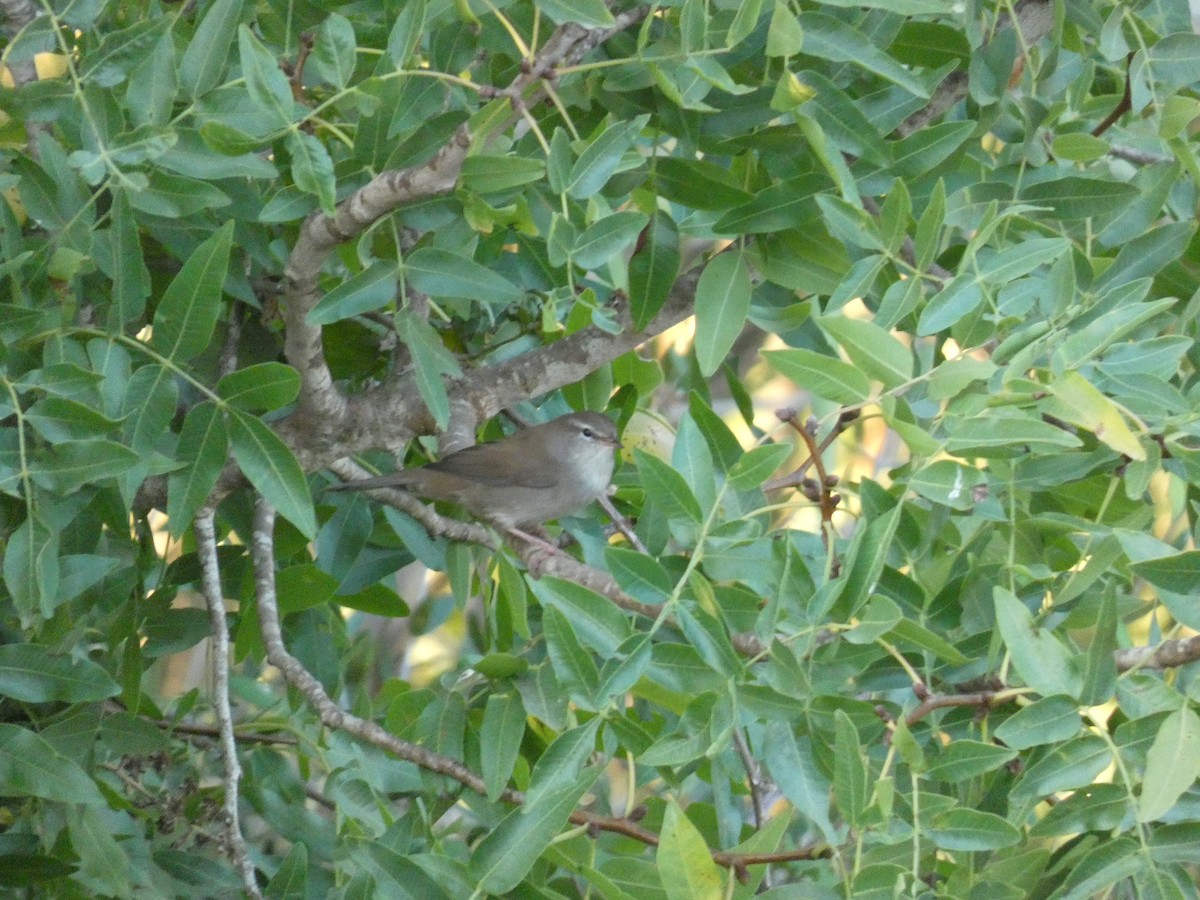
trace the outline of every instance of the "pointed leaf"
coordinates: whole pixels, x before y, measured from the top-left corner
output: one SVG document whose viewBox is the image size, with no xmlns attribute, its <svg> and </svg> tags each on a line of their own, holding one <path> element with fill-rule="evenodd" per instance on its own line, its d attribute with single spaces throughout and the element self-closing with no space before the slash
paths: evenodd
<svg viewBox="0 0 1200 900">
<path fill-rule="evenodd" d="M 168 520 L 171 536 L 178 538 L 190 528 L 196 512 L 208 497 L 224 466 L 228 452 L 228 435 L 224 417 L 214 403 L 206 401 L 190 409 L 180 432 L 177 456 L 183 467 L 171 473 L 168 482 Z"/>
<path fill-rule="evenodd" d="M 251 483 L 277 511 L 295 525 L 300 532 L 311 539 L 316 535 L 316 522 L 311 498 L 302 470 L 289 449 L 268 427 L 255 417 L 235 410 L 230 421 L 233 452 L 238 465 Z"/>
<path fill-rule="evenodd" d="M 803 388 L 831 401 L 847 405 L 857 405 L 866 401 L 871 395 L 870 384 L 866 376 L 853 366 L 839 359 L 805 349 L 767 350 L 761 354 L 771 367 Z"/>
<path fill-rule="evenodd" d="M 151 345 L 168 358 L 181 361 L 189 359 L 207 347 L 211 339 L 221 306 L 222 287 L 227 273 L 234 226 L 233 221 L 228 221 L 195 250 L 168 287 L 155 313 Z"/>
<path fill-rule="evenodd" d="M 465 256 L 435 248 L 421 248 L 404 259 L 403 269 L 406 276 L 417 289 L 431 296 L 468 298 L 493 306 L 504 306 L 520 298 L 522 292 L 505 278 Z"/>
<path fill-rule="evenodd" d="M 660 840 L 655 859 L 667 900 L 718 900 L 725 896 L 722 875 L 712 858 L 701 834 L 673 799 L 667 806 L 660 832 Z"/>
<path fill-rule="evenodd" d="M 742 254 L 738 252 L 726 252 L 717 256 L 707 265 L 698 282 L 695 299 L 696 328 L 695 347 L 696 358 L 702 375 L 709 376 L 718 369 L 742 331 L 750 307 L 751 286 L 749 273 Z"/>
<path fill-rule="evenodd" d="M 0 694 L 25 702 L 36 703 L 60 702 L 73 703 L 91 702 L 120 694 L 120 687 L 103 668 L 87 659 L 74 659 L 49 652 L 48 648 L 32 644 L 8 644 L 0 647 Z"/>
</svg>

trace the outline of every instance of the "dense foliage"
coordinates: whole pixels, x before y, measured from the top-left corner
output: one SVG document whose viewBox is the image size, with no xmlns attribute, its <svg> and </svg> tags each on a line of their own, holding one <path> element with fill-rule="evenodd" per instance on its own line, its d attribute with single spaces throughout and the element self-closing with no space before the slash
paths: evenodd
<svg viewBox="0 0 1200 900">
<path fill-rule="evenodd" d="M 1196 896 L 1200 827 L 1199 384 L 1200 244 L 1196 240 L 1200 50 L 1185 0 L 944 4 L 941 0 L 504 0 L 258 3 L 5 0 L 9 88 L 1 89 L 0 349 L 0 883 L 54 896 L 566 897 L 640 898 L 857 897 Z M 572 408 L 607 409 L 626 435 L 613 501 L 637 535 L 611 533 L 595 507 L 561 524 L 576 540 L 553 557 L 401 498 L 322 493 L 332 480 L 419 462 L 449 444 L 510 429 L 501 410 L 540 421 Z"/>
</svg>

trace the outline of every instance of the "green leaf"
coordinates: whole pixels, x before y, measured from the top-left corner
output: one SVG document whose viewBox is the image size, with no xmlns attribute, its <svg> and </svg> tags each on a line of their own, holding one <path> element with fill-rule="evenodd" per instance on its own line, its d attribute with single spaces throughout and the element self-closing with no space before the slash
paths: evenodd
<svg viewBox="0 0 1200 900">
<path fill-rule="evenodd" d="M 1069 371 L 1050 383 L 1050 390 L 1056 402 L 1046 405 L 1047 411 L 1058 418 L 1092 432 L 1096 438 L 1117 452 L 1137 461 L 1146 460 L 1146 453 L 1117 405 L 1077 371 Z"/>
<path fill-rule="evenodd" d="M 120 694 L 120 688 L 104 669 L 87 659 L 74 659 L 50 653 L 47 648 L 32 644 L 8 644 L 0 647 L 0 694 L 25 702 L 36 703 L 60 702 L 79 703 L 104 699 Z"/>
<path fill-rule="evenodd" d="M 869 399 L 871 393 L 869 381 L 865 375 L 849 364 L 839 359 L 804 349 L 788 349 L 761 352 L 764 358 L 773 369 L 816 395 L 844 405 L 858 405 Z"/>
<path fill-rule="evenodd" d="M 929 765 L 925 773 L 929 779 L 958 782 L 973 778 L 995 769 L 1009 762 L 1018 755 L 1015 750 L 988 743 L 960 738 L 949 743 Z"/>
<path fill-rule="evenodd" d="M 548 606 L 544 608 L 542 622 L 547 651 L 555 674 L 577 703 L 589 702 L 596 692 L 599 684 L 599 674 L 592 656 L 581 644 L 569 620 L 553 606 Z"/>
<path fill-rule="evenodd" d="M 232 219 L 218 229 L 193 252 L 167 288 L 155 312 L 151 345 L 169 359 L 183 361 L 195 356 L 209 345 L 221 307 L 222 289 L 228 268 L 234 225 Z"/>
<path fill-rule="evenodd" d="M 72 805 L 106 805 L 104 800 L 91 778 L 72 760 L 58 753 L 48 741 L 31 731 L 9 723 L 0 723 L 0 794 L 18 797 L 37 797 Z"/>
<path fill-rule="evenodd" d="M 122 190 L 113 190 L 113 201 L 111 210 L 112 228 L 111 266 L 108 272 L 113 281 L 114 315 L 122 324 L 141 317 L 145 308 L 145 301 L 151 290 L 150 277 L 143 253 L 138 229 L 127 194 Z M 97 263 L 102 268 L 106 268 L 98 257 Z"/>
<path fill-rule="evenodd" d="M 112 88 L 124 81 L 132 69 L 143 60 L 153 46 L 170 26 L 167 17 L 146 17 L 122 29 L 108 31 L 90 51 L 85 53 L 79 61 L 77 77 L 92 85 L 103 88 Z"/>
<path fill-rule="evenodd" d="M 246 24 L 238 27 L 238 45 L 241 68 L 246 90 L 258 113 L 263 119 L 261 126 L 264 133 L 283 128 L 291 124 L 295 119 L 296 104 L 292 97 L 290 86 L 275 57 L 259 40 Z"/>
<path fill-rule="evenodd" d="M 94 806 L 84 806 L 77 815 L 70 816 L 68 825 L 73 849 L 79 855 L 80 869 L 72 877 L 99 895 L 112 896 L 129 896 L 131 892 L 131 868 L 130 861 L 113 835 L 110 825 Z"/>
<path fill-rule="evenodd" d="M 975 489 L 986 483 L 986 476 L 978 470 L 955 461 L 942 459 L 931 463 L 914 473 L 907 483 L 910 489 L 929 500 L 960 510 L 970 510 L 976 503 Z"/>
<path fill-rule="evenodd" d="M 745 40 L 754 32 L 761 14 L 763 0 L 745 0 L 737 5 L 735 15 L 726 35 L 727 47 L 733 47 Z"/>
<path fill-rule="evenodd" d="M 268 884 L 263 895 L 270 900 L 302 900 L 306 895 L 306 887 L 308 883 L 308 851 L 305 844 L 297 842 L 290 849 Z"/>
<path fill-rule="evenodd" d="M 885 635 L 890 640 L 910 644 L 920 649 L 929 651 L 942 660 L 952 665 L 965 665 L 971 660 L 956 647 L 934 632 L 914 621 L 904 617 Z"/>
<path fill-rule="evenodd" d="M 269 428 L 256 418 L 240 411 L 233 411 L 231 418 L 231 440 L 234 456 L 239 466 L 250 482 L 279 513 L 292 522 L 302 534 L 311 539 L 316 535 L 316 522 L 311 499 L 302 470 L 289 449 Z"/>
<path fill-rule="evenodd" d="M 244 0 L 216 0 L 205 13 L 183 55 L 179 69 L 179 86 L 185 95 L 194 100 L 216 86 L 225 68 L 243 8 Z"/>
<path fill-rule="evenodd" d="M 1182 795 L 1200 776 L 1200 716 L 1185 706 L 1168 715 L 1163 721 L 1147 754 L 1141 795 L 1138 800 L 1137 817 L 1139 822 L 1148 822 L 1161 817 L 1171 809 Z"/>
<path fill-rule="evenodd" d="M 352 594 L 338 594 L 333 599 L 338 606 L 368 613 L 372 615 L 391 618 L 401 618 L 410 615 L 410 609 L 396 591 L 384 583 L 374 583 Z"/>
<path fill-rule="evenodd" d="M 802 50 L 804 39 L 804 32 L 796 16 L 785 2 L 776 0 L 767 34 L 766 53 L 767 57 L 789 57 L 797 54 Z"/>
<path fill-rule="evenodd" d="M 1150 47 L 1138 50 L 1130 65 L 1129 76 L 1133 108 L 1139 110 L 1155 102 L 1161 103 L 1173 92 L 1196 81 L 1196 74 L 1200 66 L 1200 36 L 1186 32 L 1176 32 L 1164 36 Z"/>
<path fill-rule="evenodd" d="M 912 378 L 914 362 L 912 352 L 889 332 L 870 321 L 862 319 L 854 319 L 839 315 L 821 317 L 817 319 L 819 325 L 845 352 L 855 366 L 870 378 L 882 382 L 885 388 L 890 390 L 900 386 Z"/>
<path fill-rule="evenodd" d="M 1013 790 L 1014 797 L 1037 798 L 1059 791 L 1076 789 L 1090 785 L 1100 773 L 1113 762 L 1112 753 L 1108 744 L 1099 736 L 1088 734 L 1073 739 L 1050 750 L 1025 772 Z"/>
<path fill-rule="evenodd" d="M 463 163 L 460 185 L 465 189 L 480 194 L 504 192 L 528 183 L 539 181 L 545 176 L 546 166 L 544 161 L 516 156 L 505 156 L 480 154 L 467 157 Z"/>
<path fill-rule="evenodd" d="M 286 145 L 291 158 L 291 172 L 294 184 L 301 190 L 317 197 L 324 212 L 331 217 L 335 212 L 336 186 L 333 161 L 325 147 L 317 137 L 294 128 L 287 134 Z"/>
<path fill-rule="evenodd" d="M 662 461 L 640 450 L 634 449 L 635 461 L 649 500 L 653 501 L 670 518 L 676 518 L 699 524 L 703 518 L 698 501 L 683 477 L 674 469 Z"/>
<path fill-rule="evenodd" d="M 809 174 L 771 185 L 759 191 L 752 200 L 727 212 L 712 227 L 717 233 L 738 235 L 772 233 L 800 227 L 815 222 L 819 216 L 815 195 L 829 186 L 829 181 L 824 176 Z"/>
<path fill-rule="evenodd" d="M 580 153 L 571 170 L 565 185 L 566 193 L 574 199 L 581 200 L 590 197 L 600 191 L 617 169 L 626 150 L 630 148 L 649 119 L 649 115 L 641 115 L 627 122 L 612 124 L 600 131 L 597 137 Z"/>
<path fill-rule="evenodd" d="M 728 635 L 721 622 L 692 601 L 678 605 L 676 615 L 680 627 L 688 641 L 697 651 L 704 662 L 714 671 L 730 679 L 738 678 L 743 673 L 743 663 L 734 650 Z"/>
<path fill-rule="evenodd" d="M 493 306 L 504 306 L 521 298 L 522 292 L 505 278 L 467 257 L 441 249 L 427 247 L 417 250 L 404 260 L 403 271 L 414 287 L 426 294 L 439 297 L 458 297 L 475 300 Z"/>
<path fill-rule="evenodd" d="M 52 442 L 89 438 L 107 434 L 116 429 L 120 423 L 104 415 L 90 406 L 63 397 L 49 396 L 36 401 L 25 413 L 25 418 L 43 437 Z"/>
<path fill-rule="evenodd" d="M 560 25 L 571 23 L 592 27 L 611 27 L 615 20 L 602 0 L 535 0 L 535 5 L 553 21 Z"/>
<path fill-rule="evenodd" d="M 1020 841 L 1021 834 L 1017 828 L 996 814 L 973 809 L 957 808 L 935 815 L 926 831 L 937 847 L 946 850 L 969 851 L 995 850 L 1014 845 Z"/>
<path fill-rule="evenodd" d="M 901 27 L 888 48 L 888 52 L 903 64 L 916 67 L 936 68 L 949 63 L 965 63 L 970 59 L 971 47 L 963 32 L 949 25 L 925 21 L 907 21 Z M 899 9 L 888 7 L 901 14 Z M 843 5 L 838 2 L 829 5 Z"/>
<path fill-rule="evenodd" d="M 536 790 L 531 789 L 525 804 L 510 813 L 475 847 L 470 859 L 470 870 L 479 889 L 485 893 L 502 894 L 516 887 L 562 828 L 581 797 L 593 784 L 602 770 L 598 767 L 581 769 L 577 758 L 552 756 L 553 744 L 535 769 L 533 783 Z M 580 744 L 590 752 L 599 718 L 573 731 L 591 732 L 592 741 Z M 555 744 L 569 737 L 576 745 L 581 743 L 571 731 L 556 739 Z M 552 771 L 542 763 L 548 756 L 555 765 Z"/>
<path fill-rule="evenodd" d="M 1108 894 L 1111 887 L 1143 870 L 1146 864 L 1144 847 L 1131 837 L 1124 836 L 1100 842 L 1081 860 L 1076 862 L 1056 894 L 1062 900 L 1088 900 Z"/>
<path fill-rule="evenodd" d="M 294 401 L 298 395 L 300 387 L 300 375 L 290 366 L 275 361 L 251 365 L 223 376 L 218 383 L 217 392 L 225 401 L 239 409 L 247 411 L 272 410 L 280 408 Z"/>
<path fill-rule="evenodd" d="M 573 262 L 585 269 L 596 268 L 616 257 L 638 236 L 649 220 L 646 215 L 635 211 L 622 211 L 603 217 L 586 228 L 576 241 L 572 253 Z"/>
<path fill-rule="evenodd" d="M 668 900 L 721 900 L 725 895 L 722 873 L 717 867 L 700 832 L 673 799 L 667 805 L 659 834 L 660 839 L 655 858 L 662 885 Z"/>
<path fill-rule="evenodd" d="M 947 122 L 920 129 L 893 145 L 893 168 L 900 175 L 917 178 L 929 175 L 940 164 L 961 148 L 972 135 L 978 126 L 973 122 Z"/>
<path fill-rule="evenodd" d="M 319 569 L 312 563 L 301 563 L 281 569 L 276 575 L 276 589 L 280 614 L 287 615 L 328 603 L 339 586 L 336 578 Z"/>
<path fill-rule="evenodd" d="M 767 723 L 763 744 L 764 759 L 773 779 L 796 811 L 816 825 L 825 841 L 833 845 L 840 843 L 841 831 L 834 828 L 829 815 L 831 783 L 818 764 L 811 740 L 808 736 L 796 737 L 788 726 L 781 722 Z"/>
<path fill-rule="evenodd" d="M 947 330 L 976 309 L 983 299 L 983 294 L 978 281 L 973 275 L 965 274 L 956 277 L 940 291 L 931 298 L 922 311 L 916 330 L 917 336 L 926 336 Z"/>
<path fill-rule="evenodd" d="M 860 614 L 858 623 L 854 627 L 843 634 L 844 639 L 849 643 L 858 645 L 871 643 L 890 631 L 903 617 L 902 611 L 895 602 L 881 595 L 871 595 L 866 607 Z"/>
<path fill-rule="evenodd" d="M 404 69 L 419 45 L 424 31 L 426 12 L 426 0 L 412 0 L 404 4 L 390 31 L 387 44 L 387 53 L 397 69 Z"/>
<path fill-rule="evenodd" d="M 650 664 L 653 647 L 653 641 L 648 633 L 637 633 L 628 638 L 604 663 L 599 674 L 599 682 L 594 697 L 597 706 L 602 708 L 609 705 L 615 696 L 621 698 L 635 686 Z"/>
<path fill-rule="evenodd" d="M 62 493 L 72 493 L 87 484 L 99 482 L 122 474 L 134 467 L 140 460 L 136 453 L 123 445 L 107 440 L 64 441 L 51 448 L 46 457 L 32 460 L 29 469 L 30 475 L 36 482 L 49 484 L 55 491 Z"/>
<path fill-rule="evenodd" d="M 448 425 L 450 417 L 450 404 L 443 376 L 460 376 L 462 371 L 456 359 L 446 347 L 442 339 L 427 321 L 409 310 L 404 310 L 396 316 L 397 333 L 402 344 L 408 348 L 412 356 L 418 391 L 439 430 L 443 430 Z"/>
<path fill-rule="evenodd" d="M 1046 238 L 1028 240 L 993 255 L 980 254 L 979 277 L 983 281 L 1004 286 L 1031 272 L 1040 266 L 1053 262 L 1071 249 L 1069 244 L 1064 238 Z"/>
<path fill-rule="evenodd" d="M 743 454 L 728 472 L 728 484 L 736 490 L 746 490 L 756 488 L 770 477 L 795 451 L 791 444 L 769 444 L 751 449 Z"/>
<path fill-rule="evenodd" d="M 1020 410 L 995 409 L 989 417 L 973 417 L 967 420 L 947 420 L 949 435 L 945 445 L 948 451 L 960 456 L 1012 456 L 1030 452 L 1043 453 L 1058 453 L 1063 448 L 1078 448 L 1082 443 L 1078 437 L 1064 429 Z"/>
<path fill-rule="evenodd" d="M 814 12 L 806 12 L 799 15 L 799 25 L 803 30 L 805 54 L 840 63 L 849 63 L 860 67 L 900 86 L 918 98 L 927 99 L 930 95 L 927 86 L 908 69 L 869 41 L 864 34 L 830 15 Z"/>
<path fill-rule="evenodd" d="M 521 740 L 525 730 L 526 713 L 518 693 L 510 691 L 489 696 L 486 705 L 480 735 L 481 744 L 488 749 L 482 756 L 482 771 L 489 801 L 496 802 L 512 774 L 521 746 Z"/>
<path fill-rule="evenodd" d="M 847 714 L 839 708 L 834 715 L 836 736 L 833 787 L 838 806 L 850 827 L 858 827 L 862 822 L 870 799 L 869 774 L 862 755 L 862 749 L 855 726 Z"/>
<path fill-rule="evenodd" d="M 200 126 L 199 134 L 205 145 L 226 156 L 239 156 L 252 153 L 263 145 L 263 138 L 217 119 L 211 119 Z"/>
<path fill-rule="evenodd" d="M 529 581 L 531 589 L 543 607 L 551 607 L 559 611 L 571 625 L 572 631 L 597 652 L 603 656 L 610 656 L 633 632 L 627 616 L 609 600 L 578 584 L 552 576 Z"/>
<path fill-rule="evenodd" d="M 59 535 L 31 516 L 20 524 L 9 537 L 4 550 L 3 568 L 5 584 L 18 611 L 27 618 L 37 612 L 48 619 L 58 603 L 60 568 L 59 563 Z"/>
<path fill-rule="evenodd" d="M 897 503 L 889 509 L 874 517 L 864 528 L 860 528 L 846 556 L 845 569 L 845 587 L 842 593 L 841 601 L 849 610 L 851 614 L 858 614 L 861 607 L 871 596 L 882 573 L 901 518 L 903 504 Z M 890 610 L 886 607 L 877 608 L 880 619 L 893 618 Z"/>
<path fill-rule="evenodd" d="M 339 89 L 345 89 L 352 79 L 356 66 L 357 42 L 353 26 L 349 20 L 340 14 L 332 13 L 319 25 L 313 50 L 308 62 L 320 76 Z"/>
<path fill-rule="evenodd" d="M 1124 786 L 1112 784 L 1094 784 L 1077 790 L 1069 797 L 1055 804 L 1030 830 L 1030 837 L 1078 834 L 1091 831 L 1108 831 L 1117 827 L 1128 813 L 1130 800 Z"/>
<path fill-rule="evenodd" d="M 721 365 L 743 328 L 750 305 L 751 283 L 748 269 L 741 253 L 727 252 L 718 255 L 708 263 L 698 282 L 695 298 L 696 332 L 694 347 L 697 361 L 702 375 L 711 376 Z"/>
<path fill-rule="evenodd" d="M 206 401 L 192 408 L 188 413 L 180 430 L 177 458 L 184 465 L 170 474 L 168 482 L 168 520 L 171 535 L 176 538 L 182 536 L 191 525 L 196 512 L 209 496 L 225 464 L 228 452 L 228 433 L 223 415 L 214 403 Z"/>
<path fill-rule="evenodd" d="M 228 206 L 231 202 L 230 197 L 218 187 L 200 179 L 156 171 L 151 172 L 149 188 L 130 194 L 130 204 L 136 209 L 149 214 L 171 219 L 181 219 L 196 215 L 203 210 Z"/>
<path fill-rule="evenodd" d="M 669 200 L 694 209 L 718 211 L 741 206 L 751 201 L 752 196 L 739 185 L 736 179 L 727 169 L 705 160 L 685 159 L 674 156 L 654 160 L 654 185 L 659 194 Z"/>
<path fill-rule="evenodd" d="M 442 886 L 446 879 L 439 880 L 425 873 L 416 863 L 413 856 L 406 856 L 381 843 L 356 841 L 348 844 L 353 865 L 367 875 L 366 884 L 359 886 L 359 893 L 346 892 L 346 897 L 365 900 L 381 895 L 398 900 L 448 900 L 451 896 Z M 469 887 L 453 896 L 470 895 Z"/>
<path fill-rule="evenodd" d="M 1161 589 L 1185 595 L 1193 594 L 1200 583 L 1200 550 L 1187 550 L 1172 555 L 1148 559 L 1131 563 L 1129 568 L 1135 574 Z"/>
<path fill-rule="evenodd" d="M 1021 709 L 996 727 L 995 732 L 996 738 L 1017 751 L 1040 745 L 1062 742 L 1078 734 L 1082 726 L 1077 704 L 1071 698 L 1063 696 L 1049 696 Z"/>
<path fill-rule="evenodd" d="M 178 404 L 178 389 L 174 374 L 167 367 L 151 364 L 140 368 L 133 373 L 128 382 L 122 404 L 122 412 L 125 419 L 124 437 L 129 447 L 139 454 L 146 454 L 156 446 L 176 413 Z"/>
<path fill-rule="evenodd" d="M 1024 189 L 1021 199 L 1026 202 L 1049 207 L 1054 217 L 1064 220 L 1072 220 L 1111 214 L 1134 200 L 1138 195 L 1138 190 L 1133 184 L 1078 176 L 1067 176 L 1056 180 L 1039 182 Z"/>
<path fill-rule="evenodd" d="M 1080 693 L 1081 679 L 1077 660 L 1053 633 L 1036 625 L 1032 616 L 1019 599 L 1006 589 L 997 586 L 993 589 L 997 625 L 1012 659 L 1014 667 L 1025 683 L 1044 695 L 1064 694 L 1074 697 Z"/>
<path fill-rule="evenodd" d="M 628 275 L 631 310 L 635 329 L 640 331 L 646 327 L 663 306 L 676 279 L 680 264 L 679 239 L 676 225 L 669 215 L 657 209 L 646 226 L 644 244 L 636 250 L 628 265 Z"/>
<path fill-rule="evenodd" d="M 1057 159 L 1073 162 L 1090 162 L 1099 159 L 1109 152 L 1110 146 L 1109 142 L 1101 138 L 1085 133 L 1071 133 L 1056 136 L 1051 145 L 1051 151 Z"/>
<path fill-rule="evenodd" d="M 397 268 L 395 263 L 384 261 L 376 261 L 327 293 L 307 314 L 306 321 L 314 325 L 325 325 L 388 306 L 396 299 L 398 285 Z"/>
</svg>

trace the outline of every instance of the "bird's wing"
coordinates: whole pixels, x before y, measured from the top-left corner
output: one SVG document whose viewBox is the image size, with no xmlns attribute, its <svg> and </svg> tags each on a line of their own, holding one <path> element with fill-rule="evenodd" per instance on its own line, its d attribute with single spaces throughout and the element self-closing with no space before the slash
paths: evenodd
<svg viewBox="0 0 1200 900">
<path fill-rule="evenodd" d="M 424 467 L 432 470 L 456 475 L 477 483 L 495 486 L 514 486 L 532 488 L 549 488 L 555 485 L 554 473 L 549 466 L 530 466 L 529 461 L 520 454 L 497 454 L 487 443 L 463 449 Z"/>
</svg>

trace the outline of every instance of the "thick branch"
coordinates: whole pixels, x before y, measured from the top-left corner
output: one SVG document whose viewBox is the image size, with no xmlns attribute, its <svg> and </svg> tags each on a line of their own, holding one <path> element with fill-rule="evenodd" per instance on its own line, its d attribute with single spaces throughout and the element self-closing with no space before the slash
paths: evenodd
<svg viewBox="0 0 1200 900">
<path fill-rule="evenodd" d="M 299 416 L 312 422 L 339 422 L 345 412 L 344 399 L 336 388 L 324 356 L 320 326 L 307 322 L 308 314 L 321 298 L 318 278 L 331 252 L 403 205 L 453 191 L 474 137 L 465 122 L 429 162 L 401 170 L 384 171 L 340 204 L 333 215 L 316 213 L 305 222 L 287 263 L 284 314 L 286 326 L 285 355 L 302 376 Z M 571 23 L 557 29 L 532 61 L 508 87 L 492 95 L 506 97 L 516 106 L 530 102 L 524 95 L 562 65 L 576 62 L 606 39 L 640 21 L 648 12 L 647 7 L 622 14 L 613 28 L 590 30 Z"/>
<path fill-rule="evenodd" d="M 497 414 L 501 409 L 576 382 L 690 316 L 700 269 L 687 271 L 676 280 L 661 311 L 644 330 L 634 331 L 628 306 L 618 306 L 616 318 L 623 330 L 615 335 L 590 325 L 549 346 L 542 347 L 498 364 L 474 369 L 447 387 L 452 403 L 468 404 L 474 409 L 476 420 L 483 421 Z M 433 432 L 434 423 L 417 392 L 413 378 L 405 377 L 349 399 L 346 427 L 340 436 L 340 456 L 375 447 L 394 446 L 398 429 L 409 434 Z"/>
</svg>

